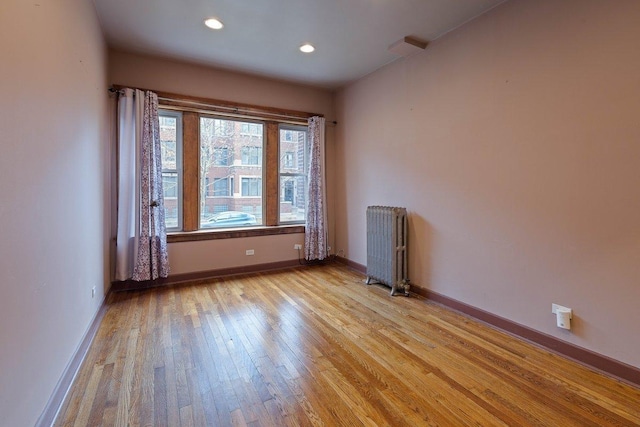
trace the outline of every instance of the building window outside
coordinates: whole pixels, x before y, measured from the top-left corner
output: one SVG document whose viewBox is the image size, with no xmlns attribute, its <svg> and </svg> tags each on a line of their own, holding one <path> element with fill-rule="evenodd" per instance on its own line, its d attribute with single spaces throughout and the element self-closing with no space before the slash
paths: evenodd
<svg viewBox="0 0 640 427">
<path fill-rule="evenodd" d="M 280 135 L 281 136 L 280 140 L 286 142 L 292 142 L 294 138 L 294 131 L 288 130 L 283 130 Z"/>
<path fill-rule="evenodd" d="M 225 120 L 220 120 L 214 119 L 213 128 L 214 134 L 217 136 L 228 136 L 232 132 L 232 128 L 229 126 L 229 122 Z"/>
<path fill-rule="evenodd" d="M 294 152 L 290 151 L 287 152 L 286 151 L 282 158 L 283 162 L 283 167 L 287 169 L 293 169 L 294 167 Z"/>
<path fill-rule="evenodd" d="M 240 130 L 241 134 L 245 135 L 256 136 L 260 136 L 260 138 L 263 134 L 263 126 L 262 124 L 250 123 L 242 123 Z"/>
<path fill-rule="evenodd" d="M 168 230 L 179 230 L 181 227 L 182 206 L 181 175 L 181 167 L 182 129 L 181 114 L 175 111 L 159 110 L 159 123 L 161 150 L 162 173 L 165 216 L 165 225 Z"/>
<path fill-rule="evenodd" d="M 295 184 L 294 180 L 288 179 L 283 182 L 283 201 L 293 203 L 294 199 L 294 190 Z"/>
<path fill-rule="evenodd" d="M 229 147 L 215 147 L 213 150 L 213 155 L 214 157 L 213 162 L 215 166 L 228 166 L 232 163 L 229 154 Z"/>
<path fill-rule="evenodd" d="M 307 180 L 307 144 L 308 134 L 307 127 L 301 126 L 280 125 L 280 163 L 279 167 L 280 191 L 279 223 L 303 223 L 305 219 Z"/>
<path fill-rule="evenodd" d="M 229 178 L 220 178 L 214 180 L 213 187 L 213 196 L 218 197 L 227 197 L 230 195 L 229 188 Z"/>
<path fill-rule="evenodd" d="M 262 148 L 255 146 L 243 146 L 242 149 L 242 158 L 241 160 L 243 165 L 262 165 Z"/>
<path fill-rule="evenodd" d="M 242 197 L 262 197 L 262 179 L 258 178 L 242 177 L 241 180 L 241 193 Z"/>
</svg>

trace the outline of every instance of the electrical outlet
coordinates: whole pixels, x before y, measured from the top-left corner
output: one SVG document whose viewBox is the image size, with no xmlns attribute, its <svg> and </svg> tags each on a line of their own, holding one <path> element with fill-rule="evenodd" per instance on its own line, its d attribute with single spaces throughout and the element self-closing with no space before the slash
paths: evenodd
<svg viewBox="0 0 640 427">
<path fill-rule="evenodd" d="M 251 256 L 254 255 L 254 250 L 252 249 L 248 249 L 250 250 L 246 250 L 246 254 L 247 256 Z"/>
<path fill-rule="evenodd" d="M 94 287 L 96 286 L 92 287 L 91 292 L 91 297 L 94 298 L 96 293 L 96 287 Z"/>
<path fill-rule="evenodd" d="M 558 304 L 552 304 L 552 314 L 557 314 L 558 310 L 563 311 L 568 311 L 570 312 L 570 316 L 571 318 L 572 310 L 569 308 L 565 307 Z"/>
<path fill-rule="evenodd" d="M 294 244 L 294 250 L 300 250 L 302 249 L 302 245 L 300 244 Z"/>
</svg>

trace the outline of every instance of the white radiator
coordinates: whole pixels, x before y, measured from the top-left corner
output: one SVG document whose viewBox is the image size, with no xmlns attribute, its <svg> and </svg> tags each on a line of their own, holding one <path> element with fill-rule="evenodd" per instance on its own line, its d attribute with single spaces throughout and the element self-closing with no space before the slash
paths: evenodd
<svg viewBox="0 0 640 427">
<path fill-rule="evenodd" d="M 405 208 L 380 206 L 369 206 L 366 213 L 367 217 L 367 275 L 366 284 L 370 284 L 374 281 L 390 286 L 392 296 L 399 292 L 403 292 L 405 296 L 409 296 L 409 281 L 407 275 L 407 213 Z"/>
</svg>

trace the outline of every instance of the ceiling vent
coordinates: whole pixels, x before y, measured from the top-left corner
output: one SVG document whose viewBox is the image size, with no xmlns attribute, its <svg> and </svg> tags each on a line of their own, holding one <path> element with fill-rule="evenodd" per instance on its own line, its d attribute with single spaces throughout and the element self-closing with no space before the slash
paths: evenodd
<svg viewBox="0 0 640 427">
<path fill-rule="evenodd" d="M 407 36 L 402 39 L 394 43 L 388 47 L 388 51 L 399 56 L 408 56 L 423 50 L 425 49 L 428 43 L 417 39 L 411 36 Z"/>
</svg>

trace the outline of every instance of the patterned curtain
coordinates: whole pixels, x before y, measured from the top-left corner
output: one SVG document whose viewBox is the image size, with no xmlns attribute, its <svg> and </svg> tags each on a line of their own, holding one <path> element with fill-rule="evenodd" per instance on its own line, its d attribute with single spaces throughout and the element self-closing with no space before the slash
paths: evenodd
<svg viewBox="0 0 640 427">
<path fill-rule="evenodd" d="M 121 94 L 118 105 L 119 126 L 118 187 L 118 225 L 116 259 L 116 280 L 125 280 L 146 281 L 168 276 L 169 271 L 164 214 L 164 202 L 162 189 L 161 156 L 157 95 L 152 92 L 143 92 L 139 90 L 125 89 Z"/>
<path fill-rule="evenodd" d="M 310 118 L 308 123 L 309 129 L 310 153 L 309 162 L 307 203 L 305 231 L 305 260 L 322 260 L 328 256 L 328 235 L 326 207 L 325 162 L 325 118 L 315 116 Z"/>
</svg>

